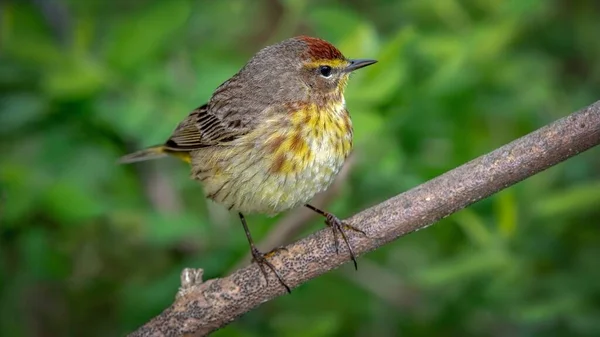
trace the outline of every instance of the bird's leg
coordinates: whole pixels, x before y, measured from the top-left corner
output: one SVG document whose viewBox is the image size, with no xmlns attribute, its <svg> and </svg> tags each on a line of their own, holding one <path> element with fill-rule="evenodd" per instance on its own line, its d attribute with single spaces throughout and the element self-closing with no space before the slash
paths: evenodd
<svg viewBox="0 0 600 337">
<path fill-rule="evenodd" d="M 352 248 L 345 233 L 344 229 L 350 229 L 365 235 L 367 234 L 365 232 L 353 226 L 347 224 L 342 221 L 334 215 L 328 212 L 319 209 L 309 204 L 304 205 L 310 209 L 319 214 L 325 217 L 325 224 L 332 229 L 333 235 L 334 236 L 336 253 L 339 253 L 339 243 L 337 235 L 339 232 L 348 248 L 349 252 L 354 264 L 356 271 L 357 269 L 357 264 L 356 257 Z"/>
<path fill-rule="evenodd" d="M 253 259 L 258 265 L 268 283 L 268 277 L 265 269 L 263 268 L 266 266 L 274 273 L 280 282 L 286 289 L 288 293 L 291 293 L 291 289 L 289 287 L 284 281 L 282 277 L 272 264 L 267 260 L 266 255 L 258 250 L 255 245 L 246 222 L 245 218 L 242 213 L 238 213 L 243 226 L 250 246 L 251 252 Z"/>
</svg>

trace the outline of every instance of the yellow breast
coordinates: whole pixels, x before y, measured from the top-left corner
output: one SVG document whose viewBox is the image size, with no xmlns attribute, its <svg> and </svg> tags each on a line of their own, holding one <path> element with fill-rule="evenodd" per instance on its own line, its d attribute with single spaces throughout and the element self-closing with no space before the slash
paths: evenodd
<svg viewBox="0 0 600 337">
<path fill-rule="evenodd" d="M 267 139 L 266 144 L 268 151 L 272 156 L 272 164 L 269 169 L 272 174 L 294 174 L 313 166 L 323 169 L 328 166 L 333 168 L 339 166 L 348 155 L 352 147 L 352 137 L 353 131 L 350 118 L 342 102 L 340 104 L 321 107 L 316 105 L 298 106 L 289 107 L 293 112 L 287 127 L 281 128 Z"/>
<path fill-rule="evenodd" d="M 290 116 L 273 116 L 245 139 L 240 140 L 239 145 L 230 148 L 227 153 L 215 152 L 208 153 L 204 156 L 195 158 L 195 165 L 198 169 L 195 178 L 202 181 L 209 198 L 223 204 L 230 209 L 245 213 L 258 213 L 275 214 L 306 203 L 318 193 L 329 187 L 342 166 L 352 147 L 352 124 L 342 101 L 339 105 L 320 108 L 315 105 L 289 107 Z M 202 165 L 211 167 L 206 173 L 199 174 Z"/>
</svg>

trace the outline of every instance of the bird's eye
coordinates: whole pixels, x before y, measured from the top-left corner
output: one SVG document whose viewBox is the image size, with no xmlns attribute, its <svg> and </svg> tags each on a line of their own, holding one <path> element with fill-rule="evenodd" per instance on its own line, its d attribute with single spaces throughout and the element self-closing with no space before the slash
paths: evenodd
<svg viewBox="0 0 600 337">
<path fill-rule="evenodd" d="M 322 66 L 320 66 L 319 69 L 320 74 L 324 77 L 327 78 L 331 76 L 332 69 L 330 66 L 324 65 Z"/>
</svg>

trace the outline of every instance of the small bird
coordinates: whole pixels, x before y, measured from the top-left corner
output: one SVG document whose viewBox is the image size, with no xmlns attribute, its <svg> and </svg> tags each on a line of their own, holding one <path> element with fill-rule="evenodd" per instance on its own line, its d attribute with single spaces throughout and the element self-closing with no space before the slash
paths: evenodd
<svg viewBox="0 0 600 337">
<path fill-rule="evenodd" d="M 273 272 L 287 291 L 291 291 L 277 270 L 266 258 L 270 255 L 260 252 L 255 246 L 243 214 L 254 213 L 272 215 L 303 205 L 324 217 L 326 225 L 332 229 L 337 251 L 339 245 L 337 235 L 341 235 L 357 268 L 356 258 L 344 230 L 349 229 L 365 234 L 361 230 L 346 224 L 332 214 L 308 204 L 315 194 L 328 188 L 340 170 L 352 147 L 353 129 L 350 116 L 345 105 L 344 91 L 351 72 L 378 62 L 370 59 L 348 59 L 331 43 L 315 37 L 298 36 L 264 48 L 254 55 L 240 71 L 217 88 L 208 102 L 192 111 L 175 129 L 166 142 L 122 157 L 120 163 L 130 163 L 163 157 L 168 155 L 176 157 L 190 164 L 192 178 L 202 184 L 207 197 L 238 213 L 250 246 L 253 259 L 266 277 L 265 265 Z"/>
</svg>

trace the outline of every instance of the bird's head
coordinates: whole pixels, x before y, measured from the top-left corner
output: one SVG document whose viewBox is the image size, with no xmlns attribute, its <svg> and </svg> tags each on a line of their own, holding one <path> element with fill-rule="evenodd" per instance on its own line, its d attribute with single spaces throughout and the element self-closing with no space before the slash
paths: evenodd
<svg viewBox="0 0 600 337">
<path fill-rule="evenodd" d="M 305 36 L 295 37 L 305 45 L 305 50 L 300 56 L 300 62 L 301 66 L 299 70 L 302 79 L 308 87 L 310 91 L 316 94 L 336 94 L 343 95 L 349 76 L 353 71 L 378 62 L 370 59 L 348 59 L 332 44 L 324 40 L 317 38 Z"/>
<path fill-rule="evenodd" d="M 268 104 L 279 102 L 286 102 L 320 100 L 342 100 L 344 90 L 351 72 L 376 62 L 375 60 L 363 59 L 348 59 L 334 46 L 330 43 L 321 39 L 307 36 L 298 36 L 264 48 L 257 53 L 236 76 L 236 82 L 240 84 L 240 90 L 252 93 L 248 95 L 250 99 Z"/>
</svg>

